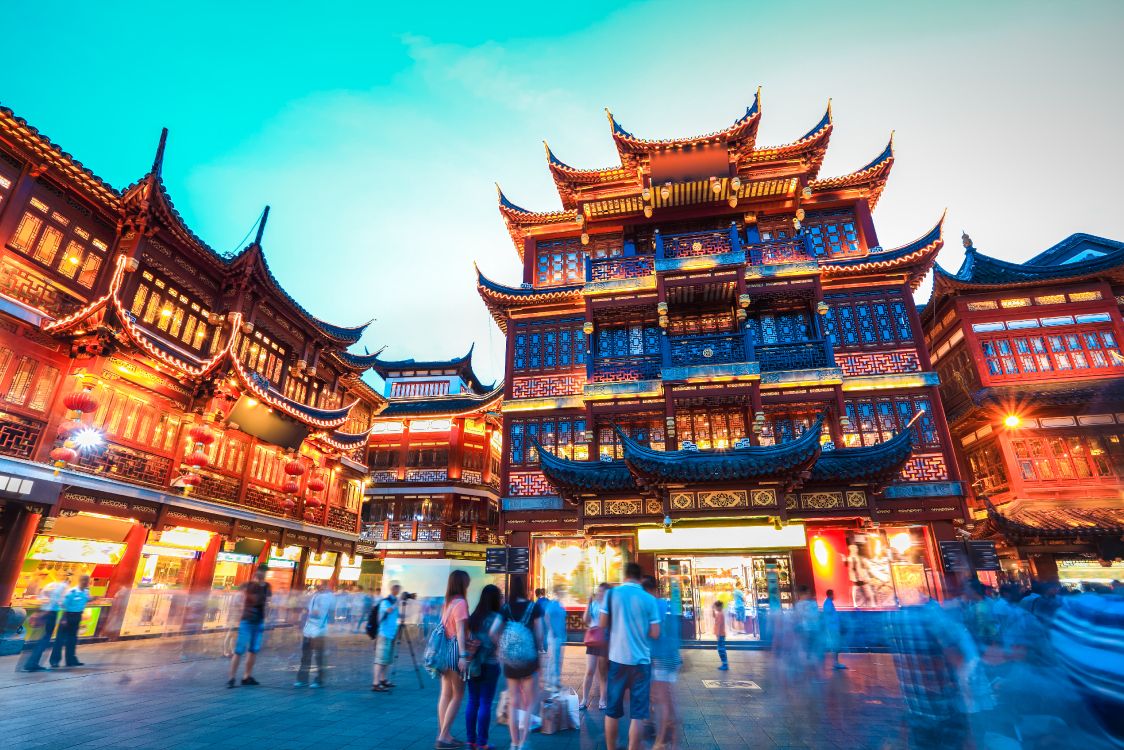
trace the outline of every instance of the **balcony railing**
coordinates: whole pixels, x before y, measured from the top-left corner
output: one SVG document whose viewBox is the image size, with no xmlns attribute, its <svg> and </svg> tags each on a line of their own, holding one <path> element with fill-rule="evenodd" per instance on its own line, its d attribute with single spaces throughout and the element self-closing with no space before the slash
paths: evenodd
<svg viewBox="0 0 1124 750">
<path fill-rule="evenodd" d="M 708 364 L 724 364 L 749 361 L 750 348 L 747 344 L 747 336 L 743 333 L 728 333 L 672 338 L 668 340 L 667 353 L 664 365 L 678 366 Z"/>
<path fill-rule="evenodd" d="M 594 358 L 591 363 L 587 379 L 591 383 L 601 383 L 624 382 L 658 379 L 661 368 L 661 357 L 657 355 L 635 355 L 622 357 Z"/>
<path fill-rule="evenodd" d="M 586 282 L 598 282 L 642 278 L 652 275 L 654 271 L 654 259 L 650 256 L 633 256 L 589 260 L 586 270 Z"/>
<path fill-rule="evenodd" d="M 762 372 L 770 372 L 790 370 L 805 370 L 830 367 L 835 365 L 829 342 L 821 339 L 804 342 L 757 345 L 754 352 Z"/>
<path fill-rule="evenodd" d="M 6 258 L 0 265 L 0 293 L 57 318 L 62 317 L 78 309 L 82 305 L 81 301 L 60 290 L 43 277 L 22 267 L 22 266 Z"/>
<path fill-rule="evenodd" d="M 748 261 L 752 264 L 759 265 L 779 265 L 783 264 L 813 262 L 817 259 L 810 253 L 808 247 L 802 239 L 795 239 L 783 241 L 758 243 L 751 245 L 747 248 Z"/>
<path fill-rule="evenodd" d="M 735 228 L 731 226 L 730 230 L 717 230 L 664 235 L 656 233 L 656 258 L 674 259 L 718 255 L 740 250 L 740 242 Z"/>
</svg>

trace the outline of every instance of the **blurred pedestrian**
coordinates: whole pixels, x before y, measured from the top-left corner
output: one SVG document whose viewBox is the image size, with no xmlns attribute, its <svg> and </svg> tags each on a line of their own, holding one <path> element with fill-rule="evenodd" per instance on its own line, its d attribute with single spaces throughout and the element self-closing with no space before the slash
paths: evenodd
<svg viewBox="0 0 1124 750">
<path fill-rule="evenodd" d="M 640 750 L 643 745 L 644 721 L 650 717 L 651 641 L 659 637 L 662 617 L 655 599 L 640 586 L 642 571 L 638 563 L 632 562 L 625 566 L 623 583 L 608 594 L 605 610 L 600 614 L 600 626 L 609 630 L 609 667 L 607 681 L 608 694 L 605 715 L 605 735 L 607 750 L 616 750 L 619 730 L 619 721 L 624 712 L 624 695 L 628 692 L 630 709 L 629 750 Z"/>
<path fill-rule="evenodd" d="M 69 586 L 70 572 L 63 572 L 59 579 L 42 586 L 38 592 L 39 607 L 34 616 L 35 625 L 43 628 L 43 632 L 34 644 L 24 666 L 24 671 L 31 672 L 42 671 L 41 659 L 54 634 Z"/>
<path fill-rule="evenodd" d="M 358 606 L 357 615 L 355 618 L 354 632 L 358 633 L 363 626 L 368 621 L 369 615 L 374 605 L 374 598 L 373 593 L 363 588 L 359 588 L 357 596 Z"/>
<path fill-rule="evenodd" d="M 828 589 L 825 594 L 825 599 L 822 610 L 822 630 L 824 635 L 826 651 L 832 655 L 834 669 L 840 670 L 847 669 L 847 666 L 840 661 L 840 651 L 842 647 L 842 638 L 840 618 L 834 600 L 834 590 Z"/>
<path fill-rule="evenodd" d="M 266 580 L 267 568 L 259 565 L 252 580 L 242 586 L 243 607 L 238 629 L 237 639 L 231 660 L 227 688 L 236 687 L 236 675 L 243 655 L 246 655 L 245 669 L 241 681 L 242 686 L 256 686 L 260 684 L 252 675 L 256 656 L 263 644 L 267 608 L 272 594 L 271 586 Z"/>
<path fill-rule="evenodd" d="M 727 652 L 726 648 L 727 626 L 723 602 L 719 599 L 716 599 L 713 605 L 714 633 L 716 640 L 717 653 L 720 660 L 720 664 L 717 670 L 726 671 L 729 669 Z"/>
<path fill-rule="evenodd" d="M 586 646 L 586 665 L 579 709 L 587 710 L 592 700 L 594 683 L 596 683 L 600 700 L 599 708 L 605 710 L 608 644 L 606 640 L 607 634 L 599 625 L 600 613 L 604 604 L 604 599 L 611 586 L 603 581 L 591 596 L 585 612 L 586 633 L 583 640 Z"/>
<path fill-rule="evenodd" d="M 512 750 L 521 750 L 529 735 L 532 716 L 537 703 L 536 676 L 540 666 L 539 655 L 544 637 L 543 614 L 541 606 L 527 598 L 526 577 L 520 573 L 510 577 L 507 603 L 503 607 L 505 623 L 499 646 L 499 657 L 507 683 L 510 700 L 509 726 Z"/>
<path fill-rule="evenodd" d="M 77 586 L 67 589 L 63 599 L 60 622 L 49 662 L 52 668 L 58 668 L 65 648 L 65 666 L 71 667 L 84 665 L 77 659 L 76 650 L 79 630 L 84 610 L 90 598 L 89 585 L 91 578 L 87 575 L 81 575 Z"/>
<path fill-rule="evenodd" d="M 302 632 L 301 660 L 297 678 L 293 687 L 304 687 L 319 688 L 323 685 L 325 674 L 324 655 L 328 626 L 333 616 L 335 599 L 326 581 L 318 581 L 316 592 L 309 601 L 307 616 Z M 317 674 L 316 680 L 309 682 L 311 662 L 314 655 L 316 660 Z"/>
<path fill-rule="evenodd" d="M 674 750 L 678 743 L 677 732 L 678 718 L 675 709 L 673 692 L 682 662 L 680 651 L 679 617 L 681 612 L 681 602 L 677 584 L 673 581 L 669 599 L 660 599 L 657 582 L 650 576 L 645 576 L 643 583 L 644 590 L 656 598 L 662 618 L 658 637 L 653 641 L 651 654 L 652 664 L 651 703 L 655 727 L 655 741 L 652 750 Z"/>
<path fill-rule="evenodd" d="M 475 650 L 469 663 L 467 689 L 468 696 L 465 713 L 467 742 L 471 750 L 496 750 L 488 742 L 492 706 L 500 673 L 500 668 L 497 652 L 499 640 L 504 624 L 502 613 L 503 597 L 497 586 L 489 584 L 482 589 L 479 601 L 469 618 L 468 627 L 470 642 L 475 644 Z"/>
<path fill-rule="evenodd" d="M 559 600 L 561 589 L 557 587 L 554 592 L 555 598 L 548 598 L 545 589 L 536 589 L 536 599 L 542 611 L 545 637 L 543 646 L 546 657 L 546 664 L 544 670 L 544 687 L 553 694 L 560 691 L 563 647 L 567 637 L 565 609 Z"/>
<path fill-rule="evenodd" d="M 806 670 L 819 667 L 822 663 L 821 621 L 818 605 L 809 588 L 802 585 L 797 588 L 798 599 L 793 609 L 793 613 L 797 653 L 797 667 Z"/>
<path fill-rule="evenodd" d="M 372 692 L 386 692 L 395 686 L 387 678 L 387 672 L 394 659 L 394 649 L 400 621 L 400 611 L 399 596 L 401 588 L 397 581 L 392 581 L 390 588 L 389 595 L 380 600 L 377 605 L 372 608 L 368 617 L 368 636 L 375 639 Z"/>
<path fill-rule="evenodd" d="M 444 604 L 438 626 L 444 629 L 445 636 L 456 645 L 455 667 L 440 672 L 441 688 L 437 709 L 438 721 L 438 733 L 435 744 L 435 750 L 457 750 L 463 747 L 463 743 L 453 737 L 452 728 L 460 710 L 464 695 L 466 670 L 468 665 L 467 626 L 469 615 L 467 597 L 470 580 L 468 573 L 462 570 L 454 570 L 449 574 Z"/>
<path fill-rule="evenodd" d="M 732 606 L 732 615 L 735 626 L 735 632 L 745 634 L 746 612 L 746 596 L 740 578 L 735 578 Z"/>
</svg>

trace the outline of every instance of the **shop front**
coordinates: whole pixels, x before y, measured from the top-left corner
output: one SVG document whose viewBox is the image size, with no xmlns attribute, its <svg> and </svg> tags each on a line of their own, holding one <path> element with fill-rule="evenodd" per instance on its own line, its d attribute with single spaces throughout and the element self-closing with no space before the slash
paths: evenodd
<svg viewBox="0 0 1124 750">
<path fill-rule="evenodd" d="M 150 531 L 147 542 L 143 545 L 139 562 L 120 628 L 120 635 L 127 636 L 162 634 L 178 629 L 183 622 L 198 568 L 205 553 L 211 545 L 214 532 L 181 526 L 176 526 L 158 531 Z"/>
<path fill-rule="evenodd" d="M 584 614 L 591 598 L 599 585 L 604 582 L 615 584 L 622 580 L 624 566 L 636 559 L 636 546 L 634 533 L 624 534 L 609 534 L 584 537 L 575 535 L 549 534 L 531 536 L 531 575 L 528 583 L 530 589 L 543 588 L 551 598 L 561 602 L 567 612 L 567 628 L 572 631 L 584 630 Z"/>
<path fill-rule="evenodd" d="M 920 604 L 938 595 L 940 572 L 934 563 L 937 559 L 931 534 L 925 525 L 885 525 L 875 526 L 817 526 L 808 528 L 808 548 L 818 602 L 822 605 L 828 590 L 834 591 L 834 601 L 837 609 L 875 610 Z"/>
</svg>

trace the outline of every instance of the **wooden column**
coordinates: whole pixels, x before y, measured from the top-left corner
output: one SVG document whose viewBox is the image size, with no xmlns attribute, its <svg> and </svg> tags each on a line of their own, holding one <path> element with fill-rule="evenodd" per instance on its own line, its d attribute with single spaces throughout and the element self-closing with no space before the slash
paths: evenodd
<svg viewBox="0 0 1124 750">
<path fill-rule="evenodd" d="M 0 612 L 10 605 L 16 584 L 24 562 L 35 536 L 42 514 L 29 512 L 26 508 L 17 505 L 7 510 L 7 512 L 16 514 L 5 536 L 3 545 L 0 549 Z"/>
<path fill-rule="evenodd" d="M 121 559 L 115 567 L 107 588 L 106 596 L 113 597 L 119 590 L 132 588 L 141 556 L 142 548 L 147 541 L 149 529 L 140 524 L 133 524 L 125 539 L 126 549 Z"/>
</svg>

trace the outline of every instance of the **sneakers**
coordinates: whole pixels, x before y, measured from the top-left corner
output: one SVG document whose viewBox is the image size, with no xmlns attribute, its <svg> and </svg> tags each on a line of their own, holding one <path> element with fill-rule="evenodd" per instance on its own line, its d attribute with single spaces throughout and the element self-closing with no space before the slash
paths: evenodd
<svg viewBox="0 0 1124 750">
<path fill-rule="evenodd" d="M 310 682 L 309 686 L 311 689 L 315 689 L 323 687 L 322 686 L 322 685 L 319 681 L 315 681 L 311 683 Z"/>
<path fill-rule="evenodd" d="M 33 672 L 46 671 L 45 668 L 40 665 L 29 665 L 22 670 L 25 672 Z"/>
<path fill-rule="evenodd" d="M 375 692 L 389 692 L 388 688 L 381 684 L 372 685 L 371 691 Z"/>
<path fill-rule="evenodd" d="M 241 679 L 241 685 L 246 686 L 257 686 L 261 684 L 251 676 Z"/>
<path fill-rule="evenodd" d="M 836 662 L 833 667 L 834 669 L 839 670 L 843 670 L 848 669 L 847 665 L 844 664 L 840 662 Z"/>
<path fill-rule="evenodd" d="M 297 680 L 299 681 L 294 682 L 293 687 L 296 688 L 303 688 L 308 686 L 308 683 L 301 681 Z"/>
<path fill-rule="evenodd" d="M 226 685 L 227 689 L 236 687 L 236 681 L 234 678 L 230 678 L 227 682 Z"/>
<path fill-rule="evenodd" d="M 719 671 L 728 671 L 729 668 L 727 663 L 723 662 L 718 668 Z"/>
</svg>

